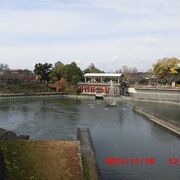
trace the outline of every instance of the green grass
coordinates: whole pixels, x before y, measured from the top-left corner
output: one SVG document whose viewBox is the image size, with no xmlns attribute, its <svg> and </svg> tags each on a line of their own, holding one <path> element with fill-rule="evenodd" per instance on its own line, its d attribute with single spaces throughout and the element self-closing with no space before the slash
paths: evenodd
<svg viewBox="0 0 180 180">
<path fill-rule="evenodd" d="M 30 159 L 31 154 L 28 155 L 30 156 L 26 156 L 25 149 L 26 147 L 19 143 L 13 142 L 13 143 L 6 141 L 1 143 L 1 149 L 3 153 L 4 159 L 6 165 L 8 177 L 8 179 L 22 179 L 22 177 L 25 179 L 36 179 L 35 176 L 32 176 L 31 173 L 32 168 L 33 164 Z M 28 172 L 27 170 L 28 168 Z"/>
<path fill-rule="evenodd" d="M 88 166 L 86 161 L 82 156 L 82 160 L 83 172 L 83 180 L 89 180 L 90 179 L 89 176 L 89 171 Z"/>
</svg>

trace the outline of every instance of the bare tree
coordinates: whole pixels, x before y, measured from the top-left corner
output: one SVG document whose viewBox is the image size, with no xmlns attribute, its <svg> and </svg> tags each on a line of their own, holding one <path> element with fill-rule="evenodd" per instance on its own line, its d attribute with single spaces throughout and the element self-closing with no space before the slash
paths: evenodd
<svg viewBox="0 0 180 180">
<path fill-rule="evenodd" d="M 4 72 L 9 69 L 9 66 L 6 64 L 0 63 L 0 71 L 1 73 Z"/>
<path fill-rule="evenodd" d="M 138 71 L 136 67 L 129 67 L 126 65 L 125 64 L 122 68 L 122 72 L 125 74 L 128 74 L 137 73 Z"/>
</svg>

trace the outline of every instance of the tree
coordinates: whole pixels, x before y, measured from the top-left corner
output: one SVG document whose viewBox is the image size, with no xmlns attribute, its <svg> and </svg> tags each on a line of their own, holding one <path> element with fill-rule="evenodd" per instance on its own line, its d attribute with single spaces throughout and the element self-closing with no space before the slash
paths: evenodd
<svg viewBox="0 0 180 180">
<path fill-rule="evenodd" d="M 123 73 L 123 81 L 130 84 L 134 84 L 137 80 L 138 74 L 137 76 L 138 71 L 136 67 L 130 67 L 126 65 L 123 66 L 118 70 L 115 72 L 122 73 Z"/>
<path fill-rule="evenodd" d="M 151 73 L 152 75 L 153 71 L 151 68 L 149 69 L 145 72 Z"/>
<path fill-rule="evenodd" d="M 129 67 L 125 65 L 122 67 L 122 73 L 127 74 L 137 73 L 138 71 L 136 67 Z"/>
<path fill-rule="evenodd" d="M 60 61 L 57 61 L 55 64 L 55 68 L 59 66 L 59 65 L 63 65 L 64 64 Z"/>
<path fill-rule="evenodd" d="M 166 58 L 160 59 L 156 62 L 158 63 L 153 64 L 153 73 L 158 79 L 159 80 L 162 82 L 166 83 L 170 83 L 178 78 L 180 74 L 180 60 L 174 57 L 171 58 Z"/>
<path fill-rule="evenodd" d="M 83 73 L 80 68 L 79 68 L 75 62 L 70 63 L 72 64 L 66 64 L 64 67 L 64 77 L 67 81 L 68 82 L 73 85 L 77 85 L 76 84 L 83 79 Z"/>
<path fill-rule="evenodd" d="M 48 82 L 50 78 L 49 76 L 51 72 L 52 64 L 47 63 L 43 64 L 39 63 L 35 65 L 34 73 L 36 74 L 41 82 Z"/>
<path fill-rule="evenodd" d="M 62 63 L 55 64 L 55 69 L 54 67 L 50 75 L 51 80 L 54 82 L 58 81 L 64 78 L 64 80 L 65 80 L 71 85 L 75 85 L 80 81 L 83 79 L 83 74 L 81 70 L 77 65 L 75 62 L 70 63 L 72 64 L 65 64 L 65 65 Z"/>
<path fill-rule="evenodd" d="M 58 82 L 60 86 L 61 91 L 65 92 L 69 86 L 69 83 L 65 80 L 67 79 L 61 78 L 62 79 L 58 81 Z"/>
<path fill-rule="evenodd" d="M 52 82 L 54 82 L 58 81 L 62 78 L 64 77 L 64 64 L 60 62 L 56 62 L 58 63 L 55 63 L 55 66 L 52 70 L 49 76 Z"/>
<path fill-rule="evenodd" d="M 115 71 L 117 73 L 122 73 L 122 69 L 121 68 Z"/>
<path fill-rule="evenodd" d="M 0 63 L 0 72 L 4 72 L 9 69 L 9 66 L 6 64 Z"/>
<path fill-rule="evenodd" d="M 89 73 L 103 73 L 103 71 L 102 71 L 95 67 L 96 66 L 92 63 L 84 70 L 84 74 Z"/>
</svg>

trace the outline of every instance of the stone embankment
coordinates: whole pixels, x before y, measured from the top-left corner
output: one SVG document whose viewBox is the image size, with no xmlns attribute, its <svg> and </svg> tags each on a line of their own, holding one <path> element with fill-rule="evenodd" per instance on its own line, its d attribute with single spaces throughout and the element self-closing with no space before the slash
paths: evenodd
<svg viewBox="0 0 180 180">
<path fill-rule="evenodd" d="M 9 140 L 17 140 L 15 139 L 28 140 L 29 138 L 29 136 L 27 135 L 18 135 L 20 136 L 16 135 L 17 134 L 12 131 L 10 131 L 3 129 L 0 128 L 0 141 Z"/>
<path fill-rule="evenodd" d="M 14 93 L 10 94 L 0 94 L 0 101 L 7 100 L 13 101 L 14 100 L 27 100 L 25 99 L 29 100 L 44 99 L 44 98 L 47 99 L 56 99 L 60 97 L 60 98 L 64 97 L 62 96 L 68 93 L 63 93 L 59 92 L 59 93 L 48 92 L 44 92 L 42 93 L 20 93 L 12 94 Z"/>
<path fill-rule="evenodd" d="M 96 154 L 93 142 L 91 137 L 90 130 L 87 128 L 78 128 L 77 133 L 77 138 L 80 142 L 81 148 L 81 153 L 83 168 L 84 179 L 95 180 L 100 180 L 101 178 L 100 167 L 99 169 L 98 163 L 96 158 Z"/>
<path fill-rule="evenodd" d="M 180 88 L 153 88 L 149 87 L 145 86 L 147 87 L 142 87 L 128 88 L 128 92 L 130 96 L 130 97 L 134 97 L 136 99 L 148 100 L 159 101 L 164 101 L 175 102 L 180 103 Z"/>
<path fill-rule="evenodd" d="M 180 127 L 178 127 L 171 123 L 171 121 L 166 121 L 158 117 L 155 117 L 157 116 L 150 114 L 152 113 L 147 112 L 142 109 L 137 107 L 133 107 L 133 111 L 142 115 L 146 117 L 150 120 L 156 123 L 165 128 L 166 128 L 172 132 L 178 135 L 180 135 Z"/>
</svg>

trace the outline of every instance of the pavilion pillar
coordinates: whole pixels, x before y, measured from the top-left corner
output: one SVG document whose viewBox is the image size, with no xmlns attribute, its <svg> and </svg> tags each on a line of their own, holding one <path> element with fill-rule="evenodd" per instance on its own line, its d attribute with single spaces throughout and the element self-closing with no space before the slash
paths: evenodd
<svg viewBox="0 0 180 180">
<path fill-rule="evenodd" d="M 103 81 L 103 77 L 101 77 L 101 84 Z"/>
<path fill-rule="evenodd" d="M 85 84 L 87 80 L 85 76 Z"/>
</svg>

